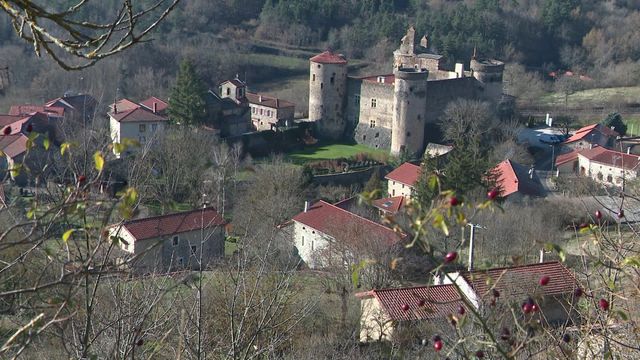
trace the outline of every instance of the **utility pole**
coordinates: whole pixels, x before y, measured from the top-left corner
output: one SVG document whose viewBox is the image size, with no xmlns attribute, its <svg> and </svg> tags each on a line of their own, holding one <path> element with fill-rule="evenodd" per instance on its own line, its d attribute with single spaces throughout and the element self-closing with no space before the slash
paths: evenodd
<svg viewBox="0 0 640 360">
<path fill-rule="evenodd" d="M 467 224 L 471 228 L 470 233 L 469 250 L 468 271 L 472 271 L 473 270 L 474 258 L 474 247 L 475 229 L 477 228 L 486 229 L 486 227 L 484 227 L 478 224 L 474 224 L 471 223 Z"/>
</svg>

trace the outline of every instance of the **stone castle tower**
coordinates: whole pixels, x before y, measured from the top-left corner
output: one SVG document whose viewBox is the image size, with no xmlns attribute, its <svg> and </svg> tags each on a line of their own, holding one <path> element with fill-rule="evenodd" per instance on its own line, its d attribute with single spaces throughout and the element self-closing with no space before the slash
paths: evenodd
<svg viewBox="0 0 640 360">
<path fill-rule="evenodd" d="M 503 89 L 503 79 L 504 63 L 500 61 L 491 59 L 487 60 L 477 60 L 475 54 L 474 55 L 470 62 L 470 69 L 474 78 L 478 80 L 482 86 L 482 90 L 484 93 L 482 97 L 489 100 L 498 101 L 502 95 Z"/>
<path fill-rule="evenodd" d="M 425 122 L 427 109 L 426 102 L 428 72 L 426 69 L 406 68 L 398 68 L 394 70 L 395 82 L 393 96 L 393 115 L 392 130 L 391 153 L 395 155 L 406 152 L 412 155 L 417 153 L 423 150 Z"/>
<path fill-rule="evenodd" d="M 345 57 L 339 54 L 335 54 L 330 51 L 326 51 L 310 59 L 309 112 L 309 120 L 316 123 L 318 134 L 323 137 L 335 140 L 343 137 L 346 129 L 345 110 L 347 87 L 347 61 Z"/>
</svg>

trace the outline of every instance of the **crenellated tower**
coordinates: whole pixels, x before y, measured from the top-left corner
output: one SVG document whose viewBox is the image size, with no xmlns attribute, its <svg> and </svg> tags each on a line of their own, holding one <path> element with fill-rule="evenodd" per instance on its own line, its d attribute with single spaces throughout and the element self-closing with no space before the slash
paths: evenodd
<svg viewBox="0 0 640 360">
<path fill-rule="evenodd" d="M 397 155 L 405 151 L 413 156 L 423 150 L 425 124 L 426 112 L 427 114 L 426 101 L 428 72 L 426 69 L 412 68 L 401 68 L 394 70 L 395 80 L 393 106 L 393 115 L 391 149 L 392 154 Z"/>
<path fill-rule="evenodd" d="M 309 120 L 316 123 L 317 136 L 334 140 L 343 138 L 346 128 L 345 109 L 347 94 L 347 60 L 343 55 L 334 53 L 330 51 L 326 51 L 310 59 L 309 106 Z"/>
<path fill-rule="evenodd" d="M 476 58 L 474 50 L 474 55 L 470 62 L 470 69 L 474 78 L 480 82 L 482 87 L 482 91 L 481 98 L 495 102 L 500 101 L 503 91 L 503 81 L 504 63 L 500 61 L 491 59 L 485 60 L 480 60 Z"/>
</svg>

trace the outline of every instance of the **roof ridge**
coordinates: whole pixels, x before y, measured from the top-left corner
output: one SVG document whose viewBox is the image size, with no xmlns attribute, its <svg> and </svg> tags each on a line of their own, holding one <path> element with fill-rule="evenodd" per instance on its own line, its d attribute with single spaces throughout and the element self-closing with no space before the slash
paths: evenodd
<svg viewBox="0 0 640 360">
<path fill-rule="evenodd" d="M 368 290 L 372 292 L 383 291 L 404 290 L 420 289 L 421 288 L 434 288 L 451 287 L 456 286 L 453 284 L 435 284 L 431 285 L 422 285 L 405 287 L 391 288 L 374 289 Z"/>
<path fill-rule="evenodd" d="M 511 266 L 507 266 L 492 268 L 481 270 L 464 271 L 461 273 L 466 273 L 468 274 L 484 272 L 500 270 L 514 269 L 539 266 L 547 264 L 558 264 L 565 268 L 565 269 L 570 270 L 559 261 L 555 260 L 552 261 L 550 261 L 535 263 L 520 265 Z"/>
<path fill-rule="evenodd" d="M 164 218 L 177 215 L 184 215 L 192 213 L 199 211 L 206 211 L 204 210 L 210 211 L 208 210 L 213 211 L 220 215 L 215 208 L 211 207 L 206 207 L 208 208 L 204 208 L 196 209 L 180 212 L 154 216 L 142 218 L 137 219 L 129 220 L 123 223 L 124 226 L 131 224 L 140 222 L 145 221 L 157 219 Z"/>
</svg>

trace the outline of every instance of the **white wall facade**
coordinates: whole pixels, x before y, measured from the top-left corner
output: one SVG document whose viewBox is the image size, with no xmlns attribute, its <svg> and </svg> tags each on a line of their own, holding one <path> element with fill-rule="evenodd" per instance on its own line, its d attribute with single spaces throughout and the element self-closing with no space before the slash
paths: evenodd
<svg viewBox="0 0 640 360">
<path fill-rule="evenodd" d="M 165 130 L 166 121 L 161 121 L 153 122 L 149 121 L 135 122 L 119 122 L 110 116 L 111 139 L 115 143 L 122 143 L 122 140 L 126 138 L 137 141 L 139 142 L 141 147 L 154 139 Z M 137 150 L 134 148 L 128 148 L 126 151 L 127 154 L 133 153 Z"/>
<path fill-rule="evenodd" d="M 400 196 L 404 196 L 406 199 L 410 199 L 413 189 L 411 186 L 392 180 L 388 180 L 388 197 Z"/>
<path fill-rule="evenodd" d="M 578 154 L 579 170 L 579 174 L 583 176 L 588 176 L 597 182 L 608 185 L 621 187 L 623 183 L 623 176 L 626 180 L 635 179 L 638 175 L 638 169 L 632 170 L 626 169 L 608 164 L 604 164 L 592 161 L 584 156 Z"/>
<path fill-rule="evenodd" d="M 294 243 L 302 260 L 311 268 L 317 268 L 322 266 L 322 262 L 318 259 L 318 255 L 322 249 L 324 249 L 329 243 L 326 235 L 304 224 L 294 221 Z"/>
</svg>

